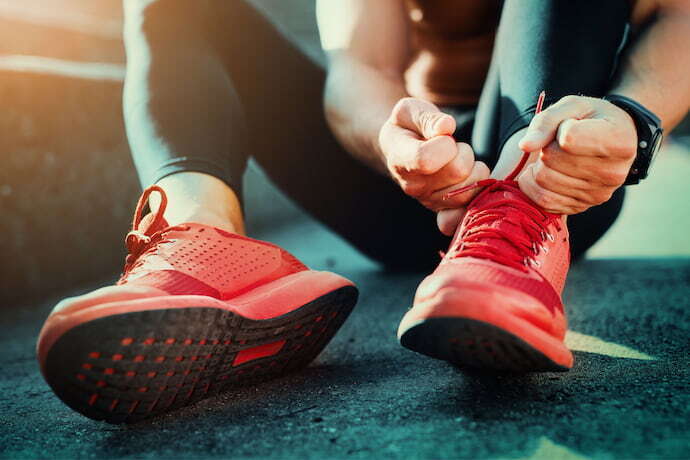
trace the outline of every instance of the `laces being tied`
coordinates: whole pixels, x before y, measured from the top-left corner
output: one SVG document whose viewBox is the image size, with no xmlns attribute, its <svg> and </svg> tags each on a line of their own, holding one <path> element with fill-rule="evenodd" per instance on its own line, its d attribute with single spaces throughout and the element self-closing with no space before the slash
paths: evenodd
<svg viewBox="0 0 690 460">
<path fill-rule="evenodd" d="M 483 188 L 482 192 L 472 201 L 477 204 L 470 207 L 464 222 L 462 232 L 449 252 L 449 257 L 473 257 L 491 260 L 526 272 L 529 266 L 540 267 L 539 262 L 533 257 L 542 252 L 548 252 L 543 243 L 547 240 L 553 241 L 554 236 L 549 233 L 549 226 L 553 225 L 560 232 L 561 221 L 560 216 L 546 212 L 531 203 L 530 199 L 519 189 L 516 179 L 528 160 L 530 152 L 524 152 L 518 164 L 504 180 L 489 179 L 449 192 L 445 199 L 476 188 Z M 500 199 L 482 204 L 482 197 L 501 190 L 511 192 Z M 541 111 L 545 95 L 542 91 L 537 102 L 535 114 Z"/>
<path fill-rule="evenodd" d="M 175 230 L 187 231 L 187 227 L 183 225 L 172 226 L 168 226 L 163 216 L 167 205 L 167 197 L 163 189 L 158 186 L 154 185 L 145 189 L 138 202 L 134 215 L 130 232 L 126 235 L 125 242 L 128 253 L 125 260 L 125 265 L 123 271 L 123 276 L 130 272 L 134 267 L 142 255 L 152 249 L 154 249 L 157 244 L 168 241 L 163 238 L 165 233 Z M 143 212 L 153 192 L 157 192 L 160 196 L 161 201 L 155 214 L 144 217 Z"/>
</svg>

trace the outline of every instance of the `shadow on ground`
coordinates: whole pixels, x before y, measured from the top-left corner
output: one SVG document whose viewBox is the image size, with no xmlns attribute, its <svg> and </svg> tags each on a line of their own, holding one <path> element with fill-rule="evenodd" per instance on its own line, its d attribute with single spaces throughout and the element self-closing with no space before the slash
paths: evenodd
<svg viewBox="0 0 690 460">
<path fill-rule="evenodd" d="M 598 341 L 597 353 L 576 352 L 576 366 L 568 373 L 550 373 L 521 376 L 491 376 L 464 372 L 400 348 L 395 338 L 397 324 L 423 274 L 388 274 L 360 263 L 340 270 L 359 284 L 362 292 L 360 304 L 335 340 L 309 368 L 277 380 L 225 393 L 174 413 L 132 426 L 113 426 L 83 418 L 60 403 L 43 382 L 34 359 L 33 346 L 39 327 L 52 304 L 1 313 L 6 334 L 0 340 L 5 357 L 0 385 L 3 411 L 0 450 L 4 457 L 195 457 L 372 457 L 525 457 L 542 458 L 617 457 L 654 458 L 684 457 L 689 446 L 687 421 L 690 414 L 688 341 L 690 326 L 687 312 L 690 289 L 690 259 L 659 260 L 593 260 L 574 266 L 566 292 L 572 330 Z M 647 358 L 637 360 L 622 356 L 614 344 L 610 350 L 604 343 L 615 343 Z"/>
</svg>

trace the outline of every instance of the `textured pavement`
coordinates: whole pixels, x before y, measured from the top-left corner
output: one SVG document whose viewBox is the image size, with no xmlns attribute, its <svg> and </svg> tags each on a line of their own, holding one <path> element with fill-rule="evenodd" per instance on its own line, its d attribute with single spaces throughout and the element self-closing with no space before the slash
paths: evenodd
<svg viewBox="0 0 690 460">
<path fill-rule="evenodd" d="M 542 458 L 547 459 L 690 458 L 690 243 L 688 239 L 690 224 L 690 152 L 687 145 L 667 145 L 648 182 L 629 191 L 623 213 L 611 231 L 571 271 L 564 296 L 571 323 L 567 342 L 575 351 L 576 363 L 572 372 L 500 377 L 467 373 L 399 347 L 395 337 L 396 327 L 424 273 L 395 274 L 382 271 L 295 207 L 271 187 L 255 167 L 248 174 L 247 206 L 250 234 L 282 245 L 314 268 L 335 271 L 353 279 L 361 288 L 360 302 L 340 333 L 312 365 L 302 371 L 253 387 L 236 389 L 183 410 L 131 426 L 114 426 L 84 418 L 63 405 L 44 383 L 34 357 L 34 343 L 44 317 L 63 293 L 37 296 L 38 290 L 66 291 L 72 295 L 112 281 L 122 259 L 121 241 L 136 189 L 117 111 L 81 114 L 74 100 L 109 108 L 119 99 L 119 83 L 86 83 L 39 74 L 0 71 L 0 98 L 6 103 L 0 122 L 0 209 L 5 240 L 0 298 L 18 299 L 0 309 L 0 458 L 391 458 Z M 57 59 L 122 59 L 118 43 L 100 48 L 105 54 L 92 55 L 68 43 L 86 43 L 81 36 L 70 36 L 55 49 Z M 313 25 L 279 6 L 282 0 L 260 0 L 299 37 L 313 37 Z M 34 53 L 48 42 L 28 33 L 34 40 L 0 41 L 0 53 Z M 23 269 L 32 276 L 22 278 L 39 301 L 22 301 L 33 294 L 8 295 L 5 280 Z M 38 231 L 53 231 L 26 260 L 15 259 Z M 53 137 L 70 130 L 90 133 L 73 148 L 69 136 Z M 109 279 L 74 284 L 97 273 L 110 273 Z M 93 34 L 93 24 L 80 15 L 79 30 Z M 0 12 L 21 7 L 12 0 L 0 0 Z M 37 33 L 45 30 L 38 9 L 32 18 Z M 46 286 L 46 272 L 60 279 L 59 286 Z M 37 111 L 30 96 L 33 90 L 45 104 Z M 72 0 L 100 14 L 94 1 Z M 62 101 L 71 111 L 51 118 Z M 12 24 L 0 21 L 0 39 Z M 98 193 L 97 185 L 104 179 L 106 192 Z M 312 39 L 308 52 L 318 55 Z M 117 163 L 107 169 L 104 158 Z M 64 226 L 51 229 L 57 218 Z M 44 270 L 56 260 L 63 264 Z"/>
<path fill-rule="evenodd" d="M 87 419 L 65 407 L 51 392 L 38 373 L 33 350 L 35 337 L 51 303 L 4 312 L 0 318 L 5 332 L 0 339 L 3 356 L 0 383 L 0 456 L 7 458 L 194 457 L 359 458 L 687 458 L 690 409 L 688 341 L 690 330 L 688 310 L 690 263 L 687 259 L 590 260 L 573 267 L 565 297 L 571 317 L 570 345 L 576 350 L 576 366 L 568 373 L 549 373 L 518 377 L 497 377 L 469 374 L 401 348 L 395 340 L 395 329 L 422 274 L 397 275 L 382 273 L 365 263 L 342 266 L 336 250 L 325 260 L 360 285 L 362 300 L 345 326 L 321 356 L 306 370 L 253 387 L 234 390 L 171 414 L 131 426 L 113 426 Z M 285 239 L 307 236 L 329 254 L 331 246 L 305 225 L 283 230 Z"/>
<path fill-rule="evenodd" d="M 53 396 L 38 372 L 32 347 L 40 325 L 54 301 L 3 311 L 0 316 L 5 333 L 0 338 L 3 359 L 0 380 L 0 456 L 8 458 L 194 457 L 355 458 L 687 458 L 690 445 L 690 360 L 688 353 L 690 333 L 690 260 L 686 257 L 625 257 L 589 259 L 573 266 L 564 296 L 570 317 L 569 345 L 575 350 L 576 364 L 571 372 L 499 377 L 467 373 L 401 348 L 395 338 L 396 327 L 424 273 L 396 274 L 382 272 L 325 229 L 299 212 L 258 177 L 250 188 L 249 208 L 264 199 L 292 214 L 292 223 L 268 229 L 255 213 L 250 222 L 255 234 L 286 246 L 315 268 L 334 270 L 353 279 L 361 289 L 361 299 L 349 321 L 318 359 L 303 371 L 253 387 L 234 390 L 174 413 L 131 426 L 113 426 L 87 419 L 71 411 Z M 600 255 L 621 250 L 616 245 L 632 228 L 614 228 L 610 242 L 591 251 Z M 621 220 L 631 220 L 653 202 L 631 199 Z M 675 233 L 664 226 L 655 226 L 646 233 L 672 242 Z M 682 151 L 677 160 L 687 167 L 665 179 L 674 181 L 690 170 L 690 158 Z M 651 184 L 644 195 L 653 200 L 660 189 Z"/>
</svg>

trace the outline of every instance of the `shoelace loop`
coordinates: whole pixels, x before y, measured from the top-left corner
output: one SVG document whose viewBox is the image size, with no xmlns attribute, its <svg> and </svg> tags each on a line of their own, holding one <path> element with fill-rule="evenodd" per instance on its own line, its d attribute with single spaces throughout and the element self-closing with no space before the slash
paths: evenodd
<svg viewBox="0 0 690 460">
<path fill-rule="evenodd" d="M 134 215 L 131 229 L 127 234 L 125 238 L 125 243 L 128 253 L 125 260 L 122 277 L 128 274 L 138 265 L 137 262 L 141 260 L 141 256 L 155 247 L 159 244 L 168 241 L 163 236 L 170 231 L 185 231 L 189 228 L 184 225 L 169 226 L 157 231 L 150 232 L 150 230 L 159 227 L 164 221 L 164 213 L 167 207 L 167 197 L 163 189 L 157 185 L 153 185 L 144 190 L 138 202 Z M 153 192 L 157 192 L 160 196 L 160 204 L 152 220 L 147 227 L 146 231 L 142 232 L 139 227 L 143 218 L 143 212 L 145 207 L 148 203 L 150 197 Z"/>
</svg>

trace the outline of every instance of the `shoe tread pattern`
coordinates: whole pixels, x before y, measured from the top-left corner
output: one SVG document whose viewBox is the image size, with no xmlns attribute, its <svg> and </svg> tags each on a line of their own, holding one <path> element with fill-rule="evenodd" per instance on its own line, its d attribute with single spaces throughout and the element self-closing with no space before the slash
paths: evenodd
<svg viewBox="0 0 690 460">
<path fill-rule="evenodd" d="M 532 372 L 567 371 L 568 368 L 561 366 L 520 338 L 490 323 L 467 318 L 430 318 L 406 330 L 400 340 L 402 345 L 409 349 L 434 358 L 447 361 L 459 367 L 480 370 L 498 372 L 521 373 Z"/>
<path fill-rule="evenodd" d="M 248 385 L 275 377 L 305 366 L 316 357 L 340 328 L 356 303 L 357 289 L 351 286 L 345 286 L 323 296 L 285 315 L 270 320 L 254 320 L 242 317 L 229 311 L 211 308 L 187 308 L 152 310 L 109 316 L 81 324 L 65 333 L 49 350 L 45 369 L 46 379 L 55 392 L 68 406 L 90 418 L 115 423 L 131 423 L 185 406 L 235 386 Z M 276 354 L 234 366 L 234 360 L 240 351 L 286 341 Z"/>
</svg>

